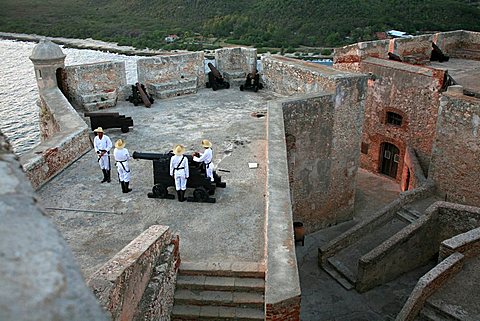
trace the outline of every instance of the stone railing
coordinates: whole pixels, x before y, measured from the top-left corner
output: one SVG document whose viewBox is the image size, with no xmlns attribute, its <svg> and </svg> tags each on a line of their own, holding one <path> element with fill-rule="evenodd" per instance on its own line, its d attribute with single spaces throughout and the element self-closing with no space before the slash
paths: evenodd
<svg viewBox="0 0 480 321">
<path fill-rule="evenodd" d="M 59 89 L 57 88 L 41 91 L 40 94 L 42 105 L 41 107 L 51 120 L 50 123 L 54 124 L 55 130 L 52 130 L 42 143 L 21 156 L 20 160 L 25 171 L 32 184 L 35 189 L 39 188 L 70 164 L 87 152 L 91 147 L 91 143 L 88 134 L 88 128 L 86 124 L 70 104 Z"/>
<path fill-rule="evenodd" d="M 413 321 L 422 308 L 426 300 L 439 288 L 452 277 L 458 273 L 458 271 L 462 269 L 464 261 L 464 256 L 459 253 L 454 253 L 448 257 L 426 274 L 420 278 L 399 314 L 397 316 L 395 320 L 398 321 Z"/>
<path fill-rule="evenodd" d="M 0 131 L 0 175 L 1 179 L 0 198 L 0 251 L 1 255 L 0 274 L 0 320 L 5 321 L 30 320 L 65 320 L 78 321 L 91 320 L 106 321 L 107 317 L 84 281 L 71 251 L 59 232 L 41 208 L 36 195 L 20 166 L 18 159 L 13 153 Z"/>
<path fill-rule="evenodd" d="M 89 278 L 88 283 L 105 309 L 109 311 L 113 320 L 170 320 L 170 315 L 173 308 L 173 299 L 175 288 L 177 271 L 180 263 L 179 250 L 179 240 L 178 235 L 173 235 L 168 226 L 152 225 L 118 253 Z"/>
<path fill-rule="evenodd" d="M 439 261 L 443 260 L 447 257 L 456 252 L 459 252 L 463 254 L 468 258 L 480 255 L 480 228 L 476 228 L 465 233 L 460 234 L 453 237 L 449 239 L 445 240 L 440 244 L 439 257 Z"/>
<path fill-rule="evenodd" d="M 293 231 L 293 223 L 288 176 L 288 169 L 282 108 L 280 104 L 272 103 L 268 105 L 267 145 L 267 197 L 265 243 L 266 272 L 265 289 L 265 306 L 266 320 L 277 320 L 294 321 L 300 319 L 300 307 L 301 293 L 295 251 L 295 245 Z"/>
</svg>

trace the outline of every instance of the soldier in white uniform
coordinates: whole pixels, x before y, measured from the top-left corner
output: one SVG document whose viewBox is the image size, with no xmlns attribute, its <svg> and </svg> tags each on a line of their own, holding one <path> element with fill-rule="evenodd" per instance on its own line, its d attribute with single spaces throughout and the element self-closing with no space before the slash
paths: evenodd
<svg viewBox="0 0 480 321">
<path fill-rule="evenodd" d="M 112 147 L 112 143 L 109 137 L 104 134 L 102 127 L 99 127 L 93 131 L 97 134 L 94 139 L 94 147 L 98 157 L 98 162 L 103 173 L 103 180 L 100 182 L 102 183 L 111 181 L 111 172 L 109 154 L 110 150 Z"/>
<path fill-rule="evenodd" d="M 185 193 L 187 182 L 189 175 L 189 170 L 188 159 L 183 154 L 185 151 L 185 147 L 181 145 L 176 145 L 173 150 L 174 156 L 171 157 L 170 162 L 170 175 L 175 179 L 175 185 L 177 193 L 178 200 L 181 202 L 185 201 Z"/>
<path fill-rule="evenodd" d="M 123 193 L 127 193 L 133 190 L 129 188 L 130 174 L 130 170 L 128 161 L 130 157 L 128 149 L 124 148 L 127 143 L 121 139 L 118 139 L 115 144 L 114 155 L 115 162 L 117 169 L 118 175 L 121 185 Z"/>
<path fill-rule="evenodd" d="M 205 139 L 201 141 L 201 146 L 205 148 L 205 149 L 204 153 L 195 153 L 193 157 L 193 161 L 199 162 L 203 162 L 205 167 L 206 176 L 213 182 L 214 182 L 213 169 L 212 158 L 213 160 L 213 150 L 211 149 L 212 145 L 210 141 L 209 141 Z"/>
</svg>

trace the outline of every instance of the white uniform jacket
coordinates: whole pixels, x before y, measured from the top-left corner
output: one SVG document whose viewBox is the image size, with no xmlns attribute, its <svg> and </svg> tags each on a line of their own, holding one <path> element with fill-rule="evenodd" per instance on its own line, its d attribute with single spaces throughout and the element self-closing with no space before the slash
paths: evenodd
<svg viewBox="0 0 480 321">
<path fill-rule="evenodd" d="M 94 147 L 97 154 L 98 155 L 100 155 L 101 151 L 108 151 L 98 160 L 101 168 L 102 169 L 110 170 L 109 153 L 109 152 L 112 147 L 112 143 L 110 139 L 107 135 L 104 134 L 102 138 L 103 139 L 99 139 L 99 135 L 95 136 L 94 141 Z"/>
<path fill-rule="evenodd" d="M 175 155 L 171 157 L 170 164 L 170 175 L 176 177 L 181 177 L 188 178 L 189 176 L 189 171 L 188 160 L 186 156 L 182 155 Z"/>
<path fill-rule="evenodd" d="M 206 171 L 206 175 L 212 182 L 214 181 L 213 172 L 213 164 L 211 164 L 213 156 L 213 151 L 211 148 L 207 148 L 203 154 L 200 154 L 200 157 L 193 156 L 193 160 L 197 162 L 201 162 L 205 163 Z"/>
</svg>

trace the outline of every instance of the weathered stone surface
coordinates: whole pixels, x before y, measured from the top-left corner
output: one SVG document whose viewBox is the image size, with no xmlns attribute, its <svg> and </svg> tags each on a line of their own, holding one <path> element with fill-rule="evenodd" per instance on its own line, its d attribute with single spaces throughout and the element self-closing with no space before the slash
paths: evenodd
<svg viewBox="0 0 480 321">
<path fill-rule="evenodd" d="M 430 167 L 431 175 L 437 185 L 439 193 L 446 196 L 449 201 L 471 205 L 480 206 L 480 189 L 478 188 L 480 180 L 480 99 L 446 92 L 443 96 L 440 103 L 440 108 L 435 143 L 433 150 L 432 163 Z"/>
<path fill-rule="evenodd" d="M 215 56 L 216 66 L 219 71 L 224 74 L 227 81 L 232 81 L 234 77 L 239 77 L 244 78 L 247 74 L 256 70 L 257 66 L 257 50 L 253 48 L 235 47 L 237 48 L 223 48 L 215 50 Z M 228 75 L 232 75 L 231 77 Z"/>
<path fill-rule="evenodd" d="M 175 287 L 175 281 L 180 259 L 178 249 L 178 236 L 172 236 L 171 232 L 167 226 L 153 225 L 134 240 L 117 254 L 101 268 L 90 277 L 88 283 L 102 304 L 111 314 L 113 320 L 168 320 L 173 306 L 173 298 Z"/>
<path fill-rule="evenodd" d="M 157 56 L 150 58 L 139 59 L 137 65 L 138 81 L 147 85 L 170 85 L 174 86 L 168 90 L 178 89 L 183 90 L 184 83 L 182 79 L 195 80 L 196 88 L 203 87 L 205 78 L 204 63 L 204 52 L 190 52 L 186 53 L 174 54 Z M 161 96 L 161 92 L 156 92 L 155 96 Z M 172 94 L 171 96 L 176 96 L 176 94 Z"/>
<path fill-rule="evenodd" d="M 99 103 L 112 99 L 111 95 L 114 93 L 113 101 L 116 102 L 117 98 L 122 100 L 126 97 L 124 95 L 126 84 L 125 62 L 103 62 L 99 63 L 69 66 L 65 68 L 65 82 L 62 86 L 68 98 L 76 108 L 82 109 L 85 104 L 94 102 Z"/>
<path fill-rule="evenodd" d="M 28 320 L 108 320 L 99 305 L 85 284 L 71 252 L 59 233 L 40 208 L 35 194 L 24 174 L 16 157 L 11 153 L 3 135 L 0 132 L 0 175 L 2 179 L 2 187 L 0 193 L 0 255 L 0 319 L 5 321 Z"/>
</svg>

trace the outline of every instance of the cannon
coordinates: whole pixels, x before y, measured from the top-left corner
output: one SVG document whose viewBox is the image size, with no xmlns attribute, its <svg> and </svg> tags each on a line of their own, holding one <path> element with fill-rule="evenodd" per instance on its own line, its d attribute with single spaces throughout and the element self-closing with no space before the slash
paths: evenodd
<svg viewBox="0 0 480 321">
<path fill-rule="evenodd" d="M 91 128 L 93 132 L 93 130 L 101 126 L 103 129 L 114 128 L 120 128 L 123 133 L 127 133 L 129 131 L 129 127 L 133 125 L 133 121 L 131 117 L 126 117 L 125 115 L 121 115 L 117 112 L 87 112 L 83 114 L 86 117 L 90 117 Z"/>
<path fill-rule="evenodd" d="M 431 54 L 430 61 L 434 61 L 445 62 L 449 60 L 449 56 L 444 54 L 442 51 L 436 44 L 432 42 L 432 50 Z"/>
<path fill-rule="evenodd" d="M 240 86 L 240 91 L 249 90 L 256 92 L 260 89 L 263 89 L 263 84 L 260 83 L 260 77 L 256 70 L 254 72 L 250 73 L 247 74 L 246 80 L 244 84 Z"/>
<path fill-rule="evenodd" d="M 153 105 L 154 99 L 152 96 L 148 94 L 144 85 L 137 82 L 136 84 L 131 86 L 132 88 L 132 95 L 129 96 L 126 100 L 134 104 L 134 106 L 137 106 L 142 103 L 146 106 L 144 107 L 150 107 L 152 103 Z"/>
<path fill-rule="evenodd" d="M 209 88 L 213 88 L 211 89 L 215 91 L 218 89 L 226 89 L 230 88 L 230 85 L 220 73 L 213 65 L 212 63 L 208 63 L 208 67 L 212 71 L 208 72 L 208 82 L 206 83 L 206 87 Z"/>
<path fill-rule="evenodd" d="M 171 151 L 167 153 L 150 153 L 136 152 L 136 151 L 131 155 L 135 159 L 153 160 L 153 171 L 154 185 L 151 192 L 146 195 L 151 198 L 175 199 L 174 195 L 168 193 L 168 187 L 175 186 L 174 178 L 170 176 L 170 158 L 174 155 Z M 215 171 L 213 172 L 214 176 L 214 182 L 211 182 L 209 178 L 206 177 L 202 163 L 194 162 L 192 155 L 185 155 L 189 163 L 189 177 L 187 181 L 187 188 L 194 188 L 193 196 L 187 198 L 187 201 L 200 202 L 215 203 L 215 198 L 209 196 L 216 194 L 215 193 L 216 187 L 225 188 L 227 183 L 221 181 L 221 176 L 218 176 Z"/>
</svg>

